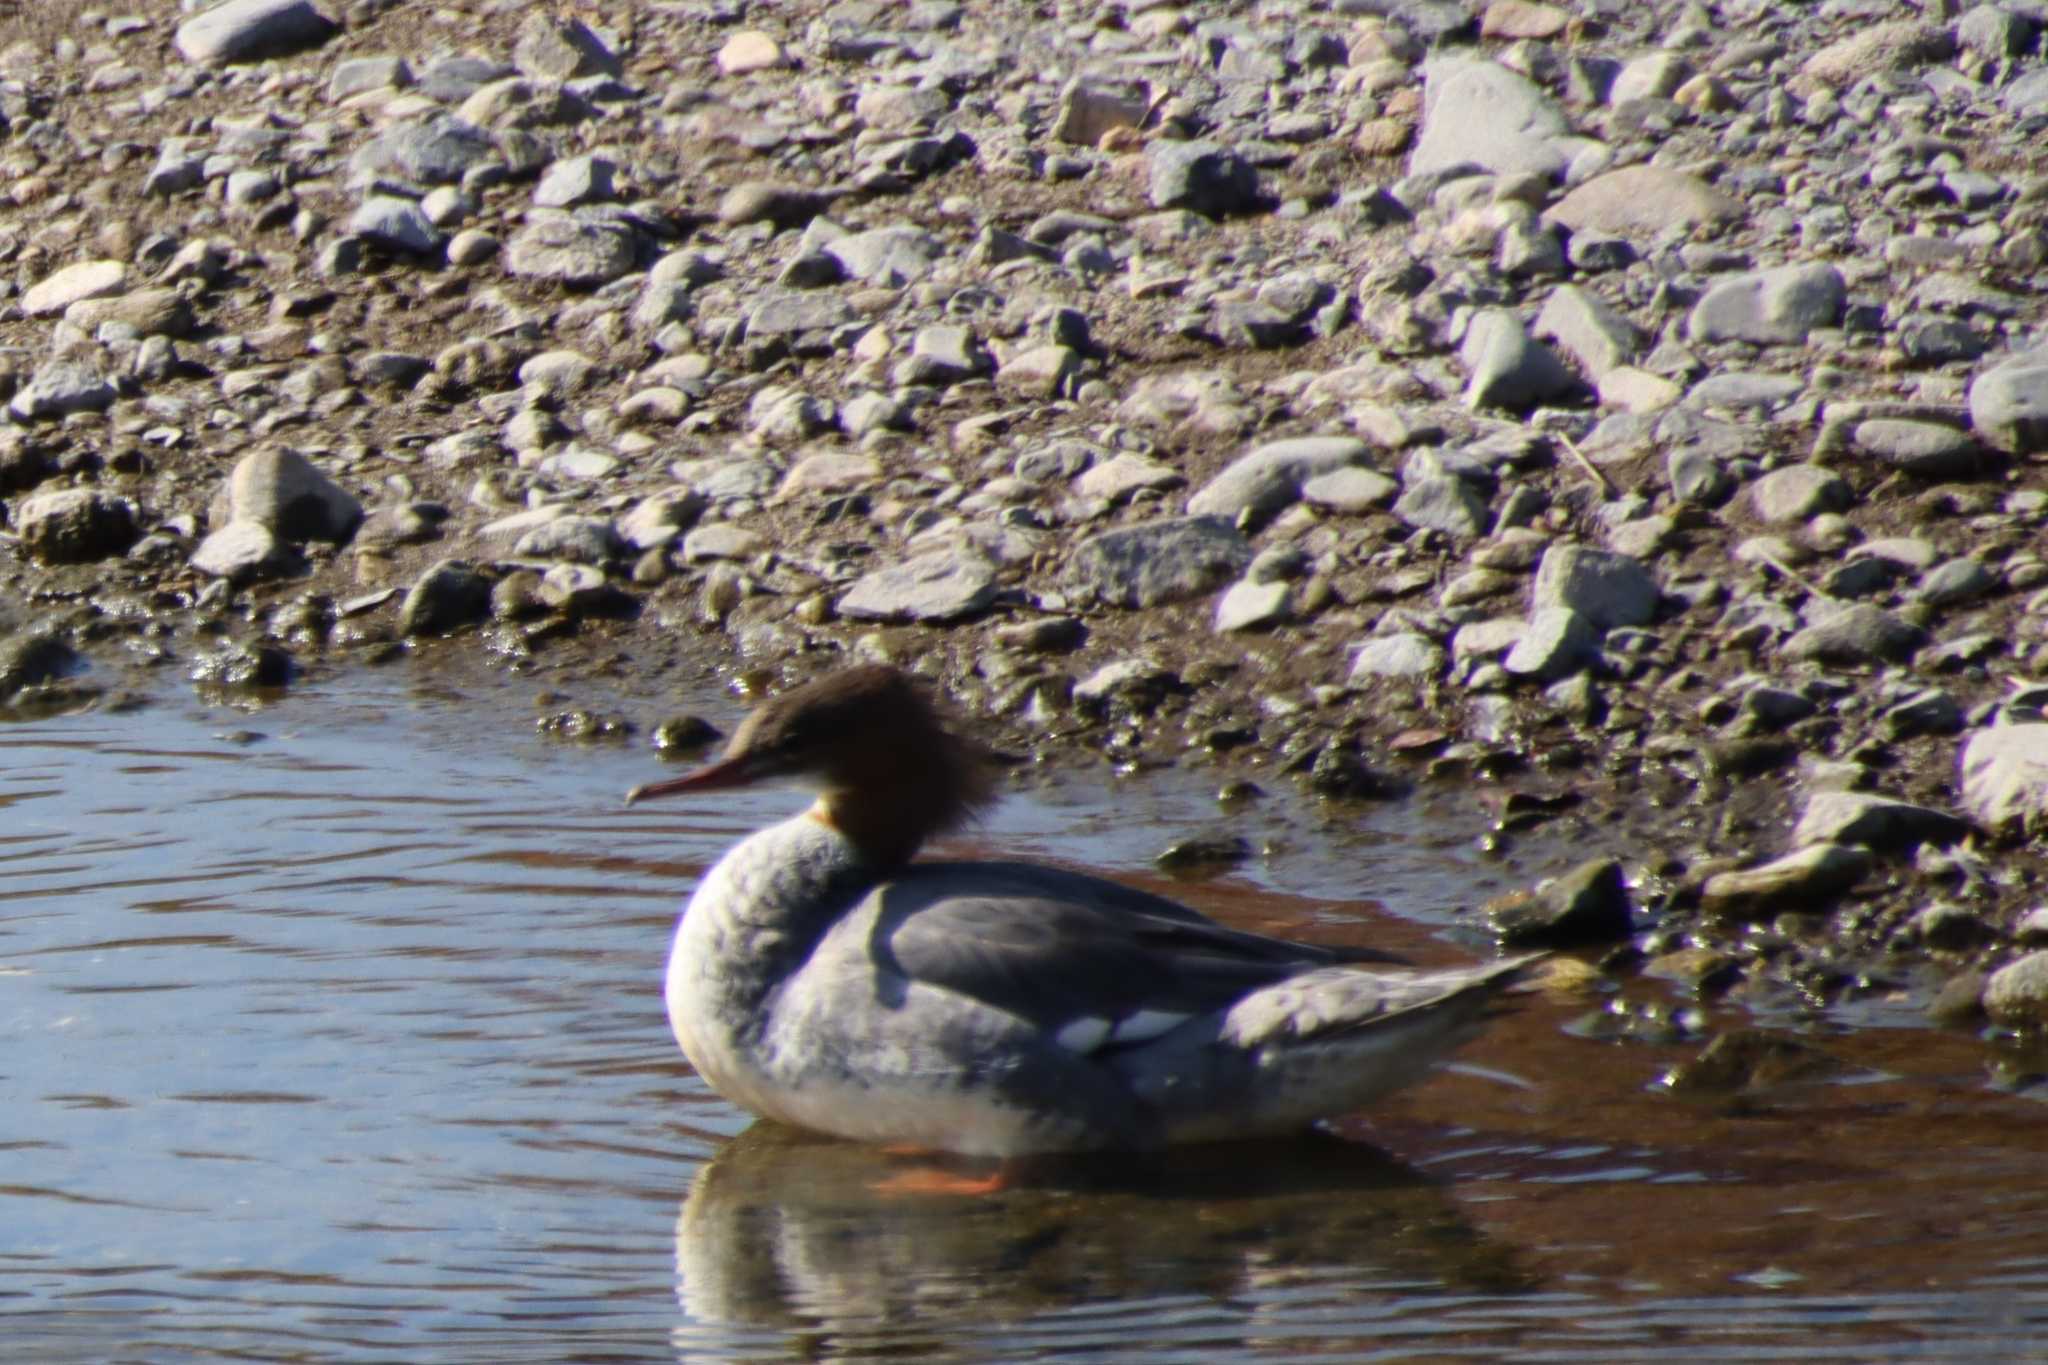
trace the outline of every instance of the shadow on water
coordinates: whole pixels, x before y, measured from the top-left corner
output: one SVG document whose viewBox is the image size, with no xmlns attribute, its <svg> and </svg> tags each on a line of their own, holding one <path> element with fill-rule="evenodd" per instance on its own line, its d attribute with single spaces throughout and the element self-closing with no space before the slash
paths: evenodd
<svg viewBox="0 0 2048 1365">
<path fill-rule="evenodd" d="M 0 729 L 0 1321 L 12 1355 L 40 1361 L 804 1359 L 1247 1361 L 1310 1353 L 1348 1360 L 2038 1359 L 2048 1324 L 2048 1164 L 2035 1056 L 1924 1025 L 1912 994 L 1822 1012 L 1761 999 L 1702 1007 L 1684 1036 L 1618 1043 L 1586 1025 L 1620 1000 L 1672 1009 L 1672 986 L 1645 978 L 1609 994 L 1532 999 L 1465 1051 L 1467 1064 L 1311 1141 L 1048 1166 L 986 1197 L 908 1193 L 888 1153 L 753 1126 L 691 1076 L 667 1034 L 658 983 L 674 908 L 700 869 L 741 833 L 801 803 L 786 791 L 642 812 L 617 803 L 657 762 L 647 749 L 543 743 L 503 687 L 365 679 L 235 715 L 172 700 L 140 713 L 66 715 Z M 1448 789 L 1356 812 L 1349 832 L 1281 797 L 1227 818 L 1263 855 L 1212 881 L 1171 883 L 1146 865 L 1171 840 L 1224 823 L 1199 772 L 1034 782 L 954 853 L 1060 858 L 1173 893 L 1241 927 L 1453 960 L 1477 947 L 1458 914 L 1502 875 L 1469 854 L 1485 816 Z M 1695 1061 L 1711 1038 L 1763 1024 L 1776 1065 L 1709 1073 Z"/>
<path fill-rule="evenodd" d="M 1530 1285 L 1508 1249 L 1476 1233 L 1438 1181 L 1367 1146 L 1331 1138 L 1194 1148 L 1145 1157 L 1068 1159 L 1035 1163 L 994 1194 L 927 1193 L 896 1188 L 908 1158 L 762 1123 L 725 1145 L 698 1174 L 676 1220 L 677 1293 L 686 1318 L 700 1326 L 780 1328 L 825 1354 L 857 1354 L 910 1332 L 967 1350 L 995 1324 L 1079 1311 L 1100 1331 L 1104 1310 L 1174 1301 L 1209 1304 L 1194 1333 L 1156 1323 L 1157 1347 L 1220 1346 L 1231 1319 L 1248 1329 L 1259 1316 L 1245 1306 L 1286 1289 L 1341 1278 L 1352 1287 L 1436 1285 L 1446 1292 L 1513 1293 Z"/>
</svg>

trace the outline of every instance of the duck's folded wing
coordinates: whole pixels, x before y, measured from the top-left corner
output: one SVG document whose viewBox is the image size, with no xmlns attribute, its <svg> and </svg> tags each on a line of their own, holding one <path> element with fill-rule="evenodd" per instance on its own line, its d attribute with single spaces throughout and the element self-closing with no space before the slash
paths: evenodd
<svg viewBox="0 0 2048 1365">
<path fill-rule="evenodd" d="M 1340 958 L 1328 950 L 1231 930 L 1171 901 L 1080 874 L 1022 864 L 915 865 L 881 889 L 869 949 L 879 966 L 916 981 L 953 990 L 1019 1017 L 1070 1051 L 1092 1053 L 1142 1043 L 1235 1003 L 1248 993 Z"/>
</svg>

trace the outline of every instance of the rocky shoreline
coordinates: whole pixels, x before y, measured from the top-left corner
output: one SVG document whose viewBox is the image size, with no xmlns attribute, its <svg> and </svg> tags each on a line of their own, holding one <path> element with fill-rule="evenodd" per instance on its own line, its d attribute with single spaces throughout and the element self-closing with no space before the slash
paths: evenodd
<svg viewBox="0 0 2048 1365">
<path fill-rule="evenodd" d="M 2034 834 L 2048 818 L 2048 332 L 2047 0 L 1975 5 L 1339 0 L 1337 4 L 669 3 L 632 6 L 603 29 L 519 5 L 235 0 L 181 21 L 51 4 L 0 35 L 0 492 L 7 500 L 0 690 L 15 715 L 105 701 L 176 668 L 211 686 L 286 686 L 305 670 L 473 654 L 553 685 L 633 678 L 659 740 L 688 741 L 652 698 L 679 675 L 765 688 L 859 658 L 924 672 L 1013 750 L 1058 762 L 1208 763 L 1238 788 L 1293 780 L 1334 804 L 1463 783 L 1497 807 L 1502 836 L 1555 819 L 1612 831 L 1613 856 L 1491 910 L 1509 941 L 1586 946 L 1606 971 L 1650 970 L 1707 995 L 1790 986 L 1816 1003 L 1938 986 L 1943 1014 L 2023 1026 L 2048 1016 L 2048 912 Z M 618 732 L 615 719 L 565 713 L 555 724 Z"/>
</svg>

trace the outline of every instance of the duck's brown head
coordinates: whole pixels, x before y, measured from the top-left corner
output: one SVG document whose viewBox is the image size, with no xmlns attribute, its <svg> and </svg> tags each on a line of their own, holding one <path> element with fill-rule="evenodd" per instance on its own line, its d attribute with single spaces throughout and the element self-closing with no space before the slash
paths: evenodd
<svg viewBox="0 0 2048 1365">
<path fill-rule="evenodd" d="M 628 803 L 675 794 L 724 790 L 776 779 L 798 780 L 819 791 L 816 816 L 842 831 L 876 863 L 905 862 L 927 839 L 968 822 L 996 798 L 992 756 L 983 746 L 954 732 L 934 700 L 909 676 L 889 666 L 867 665 L 832 673 L 767 701 L 746 717 L 718 759 L 682 777 L 640 786 L 627 794 Z"/>
</svg>

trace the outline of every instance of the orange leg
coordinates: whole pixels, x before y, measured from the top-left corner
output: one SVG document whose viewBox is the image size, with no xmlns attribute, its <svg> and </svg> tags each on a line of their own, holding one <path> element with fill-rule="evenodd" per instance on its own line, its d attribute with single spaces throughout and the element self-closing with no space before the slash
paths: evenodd
<svg viewBox="0 0 2048 1365">
<path fill-rule="evenodd" d="M 869 1188 L 876 1193 L 890 1195 L 898 1194 L 980 1196 L 997 1193 L 1008 1187 L 1012 1174 L 1010 1162 L 998 1162 L 974 1174 L 948 1169 L 934 1161 L 922 1160 L 920 1164 L 873 1183 Z M 939 1155 L 925 1149 L 893 1146 L 883 1149 L 892 1155 L 924 1159 Z"/>
</svg>

